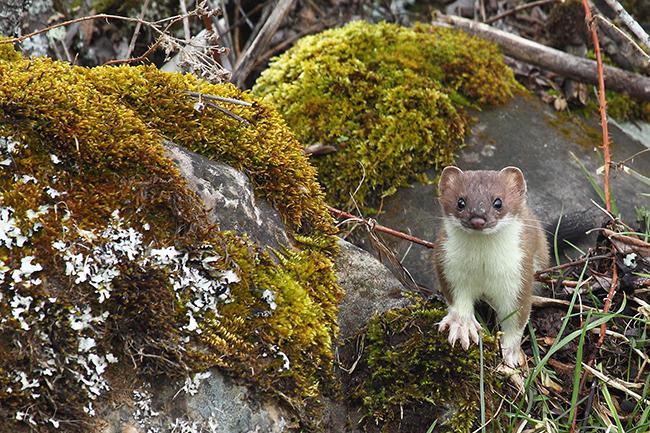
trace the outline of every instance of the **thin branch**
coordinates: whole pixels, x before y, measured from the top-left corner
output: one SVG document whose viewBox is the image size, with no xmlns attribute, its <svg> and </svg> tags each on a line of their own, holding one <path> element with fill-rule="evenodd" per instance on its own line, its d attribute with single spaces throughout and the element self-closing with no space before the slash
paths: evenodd
<svg viewBox="0 0 650 433">
<path fill-rule="evenodd" d="M 32 32 L 19 37 L 4 39 L 0 40 L 0 44 L 4 44 L 21 42 L 32 37 L 49 31 L 53 29 L 77 23 L 92 20 L 105 19 L 121 20 L 131 22 L 140 23 L 149 27 L 162 36 L 164 33 L 160 30 L 156 24 L 137 18 L 107 14 L 98 14 L 78 18 L 54 24 L 49 26 Z M 182 16 L 171 17 L 174 18 L 178 18 L 182 19 Z"/>
<path fill-rule="evenodd" d="M 319 22 L 299 32 L 286 39 L 280 43 L 266 51 L 266 52 L 259 56 L 255 63 L 254 69 L 260 66 L 266 61 L 279 52 L 283 50 L 288 47 L 296 41 L 304 36 L 321 31 L 329 26 L 323 22 Z"/>
<path fill-rule="evenodd" d="M 236 114 L 225 108 L 220 106 L 217 104 L 210 102 L 206 102 L 205 105 L 212 107 L 232 118 L 239 121 L 243 123 L 249 124 L 251 123 L 247 120 Z"/>
<path fill-rule="evenodd" d="M 112 65 L 127 64 L 134 63 L 146 60 L 148 56 L 156 50 L 161 44 L 163 40 L 162 38 L 158 38 L 155 43 L 150 46 L 142 55 L 134 58 L 129 57 L 124 59 L 115 59 L 107 61 L 102 65 Z"/>
<path fill-rule="evenodd" d="M 623 165 L 632 160 L 643 153 L 650 152 L 650 148 L 649 148 L 642 150 L 625 159 L 622 161 L 615 163 L 613 163 L 617 166 Z"/>
<path fill-rule="evenodd" d="M 134 32 L 130 41 L 128 49 L 124 59 L 128 59 L 130 58 L 135 46 L 142 24 L 140 21 L 136 25 Z M 143 21 L 150 0 L 145 0 L 142 7 L 140 14 L 138 18 Z"/>
<path fill-rule="evenodd" d="M 218 96 L 216 95 L 200 93 L 190 91 L 186 91 L 185 94 L 192 97 L 200 99 L 216 100 L 217 101 L 230 103 L 243 106 L 247 106 L 249 107 L 253 105 L 252 103 L 236 99 Z"/>
<path fill-rule="evenodd" d="M 262 27 L 259 33 L 255 38 L 249 47 L 238 60 L 237 64 L 233 72 L 232 81 L 240 87 L 242 87 L 247 77 L 252 71 L 258 56 L 266 50 L 271 39 L 294 4 L 296 0 L 279 0 L 271 14 Z"/>
<path fill-rule="evenodd" d="M 436 244 L 393 229 L 376 223 L 374 220 L 369 220 L 356 216 L 344 211 L 328 206 L 327 207 L 330 213 L 334 216 L 338 218 L 344 217 L 350 220 L 363 223 L 368 226 L 370 230 L 378 231 L 396 237 L 433 249 L 436 248 Z"/>
<path fill-rule="evenodd" d="M 634 67 L 641 69 L 647 72 L 650 70 L 650 57 L 636 41 L 629 35 L 603 16 L 599 14 L 594 17 L 597 19 L 600 29 L 619 46 L 620 54 L 624 56 Z"/>
<path fill-rule="evenodd" d="M 564 269 L 585 263 L 587 261 L 591 261 L 609 258 L 613 256 L 612 252 L 607 254 L 594 256 L 590 257 L 586 257 L 576 260 L 559 265 L 547 268 L 536 272 L 536 277 L 543 274 L 547 274 L 551 272 Z"/>
<path fill-rule="evenodd" d="M 571 306 L 571 302 L 564 300 L 533 295 L 531 296 L 532 306 L 537 308 L 542 307 L 558 307 L 562 308 L 566 307 Z M 590 310 L 597 310 L 594 308 L 589 306 L 583 305 L 573 304 L 573 311 Z"/>
<path fill-rule="evenodd" d="M 629 389 L 630 384 L 624 382 L 619 379 L 609 377 L 585 363 L 582 363 L 583 368 L 590 373 L 608 385 L 614 388 L 619 390 L 638 401 L 642 401 L 646 400 L 640 395 Z M 630 385 L 636 385 L 635 383 Z"/>
<path fill-rule="evenodd" d="M 507 10 L 484 21 L 486 24 L 490 24 L 494 22 L 498 21 L 508 16 L 533 7 L 540 6 L 551 3 L 557 2 L 559 0 L 538 0 L 530 3 L 523 4 L 508 10 Z"/>
<path fill-rule="evenodd" d="M 629 14 L 617 0 L 604 0 L 610 8 L 612 8 L 621 20 L 636 37 L 650 50 L 650 37 L 634 18 Z"/>
<path fill-rule="evenodd" d="M 183 26 L 185 41 L 187 43 L 189 43 L 191 39 L 191 34 L 189 20 L 187 14 L 187 7 L 185 1 L 186 0 L 179 0 L 179 4 L 181 11 L 182 15 L 184 15 L 183 22 Z"/>
</svg>

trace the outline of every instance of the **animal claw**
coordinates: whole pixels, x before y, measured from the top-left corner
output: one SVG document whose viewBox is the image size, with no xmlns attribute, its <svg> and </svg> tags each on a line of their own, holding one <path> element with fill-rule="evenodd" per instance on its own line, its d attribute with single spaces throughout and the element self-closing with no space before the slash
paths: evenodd
<svg viewBox="0 0 650 433">
<path fill-rule="evenodd" d="M 460 340 L 460 344 L 466 351 L 469 347 L 471 341 L 478 345 L 479 334 L 481 327 L 474 317 L 467 318 L 461 317 L 456 311 L 450 311 L 438 324 L 439 333 L 448 329 L 449 331 L 448 340 L 453 348 L 455 345 L 456 341 Z"/>
</svg>

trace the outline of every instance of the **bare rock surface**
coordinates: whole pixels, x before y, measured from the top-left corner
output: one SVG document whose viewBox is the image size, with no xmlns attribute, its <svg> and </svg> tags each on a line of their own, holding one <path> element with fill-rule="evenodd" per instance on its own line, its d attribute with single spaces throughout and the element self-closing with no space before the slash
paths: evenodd
<svg viewBox="0 0 650 433">
<path fill-rule="evenodd" d="M 262 400 L 254 395 L 254 390 L 236 384 L 214 369 L 208 372 L 199 374 L 183 382 L 160 382 L 152 385 L 144 383 L 141 390 L 133 392 L 131 396 L 122 400 L 119 406 L 108 409 L 101 417 L 105 421 L 100 433 L 147 433 L 151 432 L 224 433 L 240 433 L 259 432 L 278 433 L 287 431 L 291 424 L 291 415 L 276 403 Z"/>
<path fill-rule="evenodd" d="M 167 156 L 175 162 L 191 189 L 198 194 L 209 211 L 212 222 L 217 223 L 222 230 L 232 230 L 240 234 L 246 234 L 261 246 L 277 248 L 290 246 L 291 242 L 285 230 L 279 213 L 265 201 L 256 198 L 250 181 L 246 175 L 225 164 L 213 161 L 201 155 L 189 151 L 166 141 Z"/>
<path fill-rule="evenodd" d="M 385 266 L 367 252 L 345 241 L 341 240 L 339 244 L 342 251 L 336 261 L 336 270 L 339 283 L 344 289 L 346 294 L 340 306 L 339 313 L 340 339 L 344 340 L 357 334 L 374 314 L 378 314 L 393 308 L 399 308 L 407 306 L 409 302 L 402 294 L 403 288 L 401 284 Z"/>
</svg>

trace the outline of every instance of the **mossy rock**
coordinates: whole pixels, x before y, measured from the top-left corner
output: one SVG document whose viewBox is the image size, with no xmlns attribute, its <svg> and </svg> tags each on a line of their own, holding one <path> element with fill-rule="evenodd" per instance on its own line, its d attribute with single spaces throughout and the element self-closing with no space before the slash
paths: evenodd
<svg viewBox="0 0 650 433">
<path fill-rule="evenodd" d="M 306 145 L 318 143 L 334 146 L 338 152 L 314 159 L 321 181 L 332 204 L 349 208 L 358 205 L 365 209 L 377 205 L 380 198 L 394 192 L 397 187 L 405 185 L 426 169 L 448 165 L 461 145 L 470 119 L 464 108 L 505 103 L 519 87 L 497 48 L 491 44 L 458 31 L 424 25 L 408 28 L 386 23 L 374 24 L 358 21 L 340 28 L 303 38 L 292 48 L 274 60 L 256 82 L 252 92 L 278 107 L 300 141 Z"/>
<path fill-rule="evenodd" d="M 447 334 L 438 333 L 433 325 L 441 320 L 446 313 L 444 304 L 419 300 L 409 307 L 391 310 L 375 317 L 369 322 L 365 338 L 364 352 L 351 380 L 352 386 L 349 392 L 362 406 L 365 411 L 364 430 L 371 432 L 413 431 L 425 432 L 435 423 L 435 432 L 467 432 L 476 428 L 480 415 L 480 350 L 475 346 L 466 351 L 459 347 L 452 349 L 447 341 Z M 484 334 L 484 386 L 487 411 L 491 412 L 496 400 L 494 391 L 500 389 L 501 384 L 494 372 L 498 361 L 495 338 Z"/>
<path fill-rule="evenodd" d="M 23 59 L 9 46 L 0 44 L 0 323 L 0 431 L 30 426 L 39 431 L 89 431 L 96 403 L 110 400 L 110 376 L 121 363 L 136 363 L 141 379 L 182 378 L 211 367 L 220 367 L 230 375 L 255 385 L 257 390 L 282 397 L 305 422 L 316 415 L 318 395 L 329 384 L 339 291 L 331 259 L 336 250 L 333 226 L 315 178 L 315 170 L 304 157 L 302 148 L 274 109 L 230 85 L 210 85 L 194 77 L 160 72 L 155 67 L 82 68 L 44 58 Z M 281 214 L 295 245 L 272 256 L 248 240 L 210 224 L 198 197 L 190 191 L 174 164 L 164 156 L 163 138 L 238 168 L 250 177 L 258 195 L 272 203 Z M 195 101 L 185 95 L 187 90 L 250 101 L 253 107 L 225 104 L 248 122 L 240 122 L 210 109 L 196 111 Z"/>
</svg>

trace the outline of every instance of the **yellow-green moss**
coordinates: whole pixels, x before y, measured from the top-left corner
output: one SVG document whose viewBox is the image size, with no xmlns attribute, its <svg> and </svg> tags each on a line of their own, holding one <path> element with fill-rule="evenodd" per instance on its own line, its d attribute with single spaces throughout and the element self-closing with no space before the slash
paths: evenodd
<svg viewBox="0 0 650 433">
<path fill-rule="evenodd" d="M 445 305 L 418 301 L 414 306 L 390 311 L 375 317 L 369 322 L 365 343 L 364 355 L 357 373 L 363 376 L 353 393 L 361 402 L 367 413 L 365 423 L 367 430 L 387 432 L 399 430 L 424 432 L 436 421 L 436 432 L 468 432 L 475 428 L 479 413 L 479 349 L 475 346 L 468 351 L 459 348 L 451 349 L 445 335 L 431 329 L 432 324 L 439 322 L 445 315 Z M 492 372 L 497 362 L 494 337 L 484 335 L 485 382 L 487 409 L 491 411 L 493 390 L 500 385 Z"/>
<path fill-rule="evenodd" d="M 518 87 L 511 71 L 503 62 L 502 56 L 494 45 L 455 31 L 424 25 L 408 28 L 385 23 L 374 24 L 358 21 L 345 26 L 301 39 L 295 46 L 273 61 L 257 81 L 253 93 L 276 105 L 303 144 L 308 145 L 316 143 L 336 146 L 336 153 L 314 159 L 317 165 L 320 179 L 332 204 L 351 207 L 350 193 L 354 192 L 355 202 L 363 207 L 376 205 L 379 197 L 387 195 L 422 171 L 451 163 L 455 152 L 462 143 L 469 119 L 462 108 L 504 103 Z"/>
<path fill-rule="evenodd" d="M 606 90 L 607 114 L 616 120 L 621 121 L 628 121 L 641 120 L 646 122 L 650 122 L 650 102 L 635 98 L 624 92 L 618 92 L 610 90 Z M 589 93 L 585 109 L 588 114 L 599 117 L 599 104 L 597 95 L 593 93 Z M 604 53 L 602 59 L 603 63 L 608 65 L 617 66 L 613 60 Z M 587 52 L 587 57 L 594 61 L 596 60 L 595 53 L 592 49 Z"/>
<path fill-rule="evenodd" d="M 610 116 L 619 121 L 628 121 L 641 120 L 646 122 L 650 122 L 650 102 L 636 99 L 624 93 L 620 93 L 612 91 L 606 91 L 607 107 L 607 111 Z M 596 99 L 592 98 L 589 102 L 589 107 L 593 113 L 598 113 L 599 108 Z"/>
<path fill-rule="evenodd" d="M 56 418 L 65 431 L 88 431 L 88 399 L 68 357 L 78 357 L 79 338 L 92 338 L 97 346 L 89 350 L 104 360 L 112 353 L 122 362 L 136 361 L 143 376 L 181 377 L 215 365 L 270 392 L 289 400 L 306 422 L 317 406 L 316 397 L 330 376 L 332 339 L 336 332 L 337 305 L 341 292 L 335 281 L 331 257 L 335 250 L 334 230 L 312 168 L 304 156 L 301 147 L 273 109 L 230 85 L 210 85 L 191 76 L 162 73 L 153 67 L 81 68 L 43 58 L 24 60 L 5 45 L 0 45 L 0 162 L 0 205 L 0 218 L 8 218 L 26 238 L 24 245 L 0 243 L 0 365 L 0 431 L 10 431 L 23 411 L 38 424 L 38 431 L 60 431 L 47 419 Z M 163 137 L 248 173 L 259 195 L 269 200 L 280 212 L 299 248 L 275 252 L 275 259 L 249 241 L 210 225 L 198 198 L 187 187 L 175 166 L 164 156 Z M 224 291 L 215 311 L 189 306 L 198 289 L 190 284 L 179 289 L 174 281 L 182 266 L 151 265 L 165 247 L 179 253 L 183 264 Z M 80 257 L 81 267 L 113 248 L 116 258 L 108 296 L 73 269 L 74 254 Z M 252 101 L 253 107 L 226 106 L 249 121 L 243 124 L 212 110 L 196 111 L 187 90 Z M 22 386 L 17 371 L 40 379 L 38 398 Z M 43 268 L 18 280 L 12 274 L 25 265 L 24 259 Z M 44 368 L 54 369 L 53 386 L 45 386 Z M 30 298 L 30 306 L 21 313 L 15 303 Z M 94 325 L 80 329 L 74 322 L 89 319 Z M 13 153 L 6 150 L 8 140 L 17 146 Z M 98 263 L 90 274 L 100 276 Z M 189 316 L 198 322 L 195 330 Z"/>
</svg>

